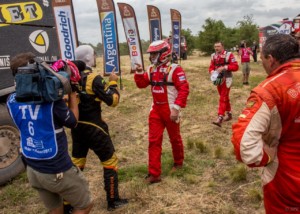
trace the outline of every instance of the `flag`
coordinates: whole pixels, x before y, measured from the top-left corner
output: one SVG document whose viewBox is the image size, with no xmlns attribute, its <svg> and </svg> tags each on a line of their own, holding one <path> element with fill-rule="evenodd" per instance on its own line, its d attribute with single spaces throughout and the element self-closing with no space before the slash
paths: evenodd
<svg viewBox="0 0 300 214">
<path fill-rule="evenodd" d="M 177 55 L 180 55 L 181 33 L 181 16 L 180 12 L 174 9 L 170 9 L 171 16 L 171 20 L 172 36 L 172 43 L 171 41 L 172 46 L 171 48 L 173 52 L 177 53 Z"/>
<path fill-rule="evenodd" d="M 143 56 L 142 52 L 140 39 L 138 27 L 134 10 L 129 4 L 122 3 L 118 3 L 118 5 L 124 29 L 127 42 L 129 48 L 131 64 L 131 73 L 135 73 L 135 67 L 136 67 L 135 63 L 140 64 L 144 68 Z"/>
<path fill-rule="evenodd" d="M 104 75 L 109 75 L 114 71 L 116 74 L 121 75 L 120 64 L 120 58 L 119 49 L 117 25 L 115 9 L 113 0 L 97 0 L 97 3 L 100 20 L 101 30 L 102 34 L 103 50 L 103 59 Z"/>
<path fill-rule="evenodd" d="M 75 49 L 78 45 L 78 39 L 73 8 L 72 4 L 72 0 L 67 0 L 63 1 L 59 0 L 53 0 L 52 3 L 53 10 L 55 19 L 57 34 L 58 34 L 59 45 L 61 54 L 61 58 L 64 59 L 74 60 L 75 58 Z"/>
<path fill-rule="evenodd" d="M 147 5 L 148 20 L 149 24 L 150 38 L 150 43 L 154 42 L 152 41 L 162 40 L 162 33 L 161 18 L 159 9 L 156 7 L 151 5 Z"/>
</svg>

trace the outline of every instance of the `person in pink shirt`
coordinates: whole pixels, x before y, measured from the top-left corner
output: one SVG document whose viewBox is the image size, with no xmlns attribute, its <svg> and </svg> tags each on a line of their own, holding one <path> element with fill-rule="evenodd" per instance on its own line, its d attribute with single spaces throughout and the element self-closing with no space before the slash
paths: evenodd
<svg viewBox="0 0 300 214">
<path fill-rule="evenodd" d="M 253 55 L 251 48 L 246 46 L 246 42 L 242 42 L 242 43 L 239 50 L 239 55 L 241 59 L 242 68 L 243 76 L 243 84 L 245 85 L 249 85 L 249 83 L 248 81 L 251 68 L 250 67 L 250 56 Z"/>
</svg>

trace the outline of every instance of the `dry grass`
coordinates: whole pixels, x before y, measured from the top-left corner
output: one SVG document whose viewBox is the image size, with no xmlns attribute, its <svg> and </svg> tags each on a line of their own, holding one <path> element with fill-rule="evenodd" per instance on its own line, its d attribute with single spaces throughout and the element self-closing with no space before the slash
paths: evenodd
<svg viewBox="0 0 300 214">
<path fill-rule="evenodd" d="M 193 214 L 200 213 L 236 213 L 240 214 L 247 213 L 263 213 L 263 207 L 259 173 L 258 169 L 250 169 L 238 164 L 234 157 L 231 142 L 231 122 L 224 124 L 222 128 L 215 127 L 211 123 L 217 115 L 218 97 L 216 89 L 210 81 L 207 71 L 209 64 L 209 57 L 200 57 L 196 55 L 185 61 L 181 61 L 181 66 L 185 69 L 190 85 L 190 94 L 187 108 L 183 112 L 183 118 L 181 126 L 181 130 L 185 145 L 185 164 L 183 170 L 171 175 L 168 173 L 172 165 L 172 158 L 170 145 L 166 133 L 164 137 L 162 163 L 162 182 L 148 186 L 143 183 L 143 178 L 147 172 L 147 149 L 148 145 L 147 138 L 148 129 L 147 120 L 152 99 L 149 88 L 142 90 L 136 88 L 132 74 L 129 74 L 129 60 L 127 56 L 121 58 L 123 74 L 122 76 L 123 88 L 121 92 L 121 101 L 118 107 L 114 108 L 103 106 L 103 117 L 109 125 L 111 134 L 119 160 L 119 174 L 120 182 L 119 186 L 121 195 L 130 199 L 130 204 L 113 213 L 135 213 L 139 214 L 150 213 L 170 213 L 174 214 L 185 213 Z M 10 183 L 0 189 L 0 213 L 47 213 L 35 192 L 31 189 L 24 173 Z M 88 179 L 95 203 L 92 213 L 97 214 L 107 213 L 103 185 L 102 168 L 96 156 L 90 151 L 85 174 Z M 250 86 L 242 86 L 241 70 L 234 74 L 234 84 L 231 90 L 231 98 L 234 120 L 235 121 L 245 102 L 252 87 L 262 80 L 265 76 L 262 66 L 257 64 L 252 64 L 252 70 L 250 81 Z M 102 68 L 101 62 L 98 62 L 98 69 Z M 147 65 L 147 55 L 145 61 Z"/>
</svg>

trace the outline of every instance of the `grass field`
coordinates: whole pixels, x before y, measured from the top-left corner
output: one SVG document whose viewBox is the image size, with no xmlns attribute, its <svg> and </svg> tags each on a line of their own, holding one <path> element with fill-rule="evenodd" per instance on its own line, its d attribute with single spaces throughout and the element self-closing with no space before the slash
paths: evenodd
<svg viewBox="0 0 300 214">
<path fill-rule="evenodd" d="M 129 56 L 121 57 L 123 91 L 120 91 L 121 95 L 120 103 L 115 109 L 103 105 L 103 117 L 109 125 L 111 134 L 119 161 L 119 187 L 121 196 L 130 199 L 129 205 L 112 213 L 143 213 L 176 214 L 186 213 L 190 214 L 203 213 L 234 213 L 241 214 L 264 213 L 259 169 L 250 169 L 237 162 L 233 153 L 233 147 L 230 141 L 231 137 L 231 124 L 235 122 L 245 103 L 251 89 L 264 79 L 266 75 L 260 64 L 251 63 L 250 86 L 242 86 L 242 74 L 241 69 L 234 74 L 234 81 L 230 95 L 234 120 L 224 124 L 221 129 L 210 123 L 217 118 L 218 96 L 216 88 L 211 82 L 207 71 L 210 61 L 210 57 L 201 57 L 195 54 L 180 63 L 186 72 L 190 87 L 190 93 L 187 106 L 183 111 L 183 117 L 181 125 L 181 131 L 185 147 L 185 157 L 184 168 L 174 174 L 168 174 L 173 164 L 171 149 L 167 134 L 164 135 L 162 162 L 162 183 L 147 185 L 143 183 L 147 170 L 147 150 L 148 146 L 147 137 L 148 130 L 147 119 L 152 99 L 149 87 L 143 90 L 136 88 L 132 74 L 129 74 Z M 37 194 L 29 185 L 25 172 L 8 184 L 0 188 L 0 214 L 26 213 L 34 214 L 47 213 Z M 95 203 L 92 213 L 97 214 L 107 213 L 105 198 L 102 167 L 96 156 L 90 152 L 84 173 L 88 179 Z M 102 63 L 98 58 L 98 70 L 102 69 Z M 145 56 L 146 66 L 148 63 L 147 56 Z"/>
</svg>

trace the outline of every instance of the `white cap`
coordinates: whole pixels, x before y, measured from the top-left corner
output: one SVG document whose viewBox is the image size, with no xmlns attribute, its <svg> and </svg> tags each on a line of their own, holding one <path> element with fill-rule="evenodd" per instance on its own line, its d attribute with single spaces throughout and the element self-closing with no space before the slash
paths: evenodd
<svg viewBox="0 0 300 214">
<path fill-rule="evenodd" d="M 96 65 L 95 56 L 95 52 L 93 48 L 89 45 L 79 45 L 75 50 L 75 56 L 76 60 L 81 60 L 85 62 L 87 66 L 91 67 L 95 67 Z"/>
</svg>

